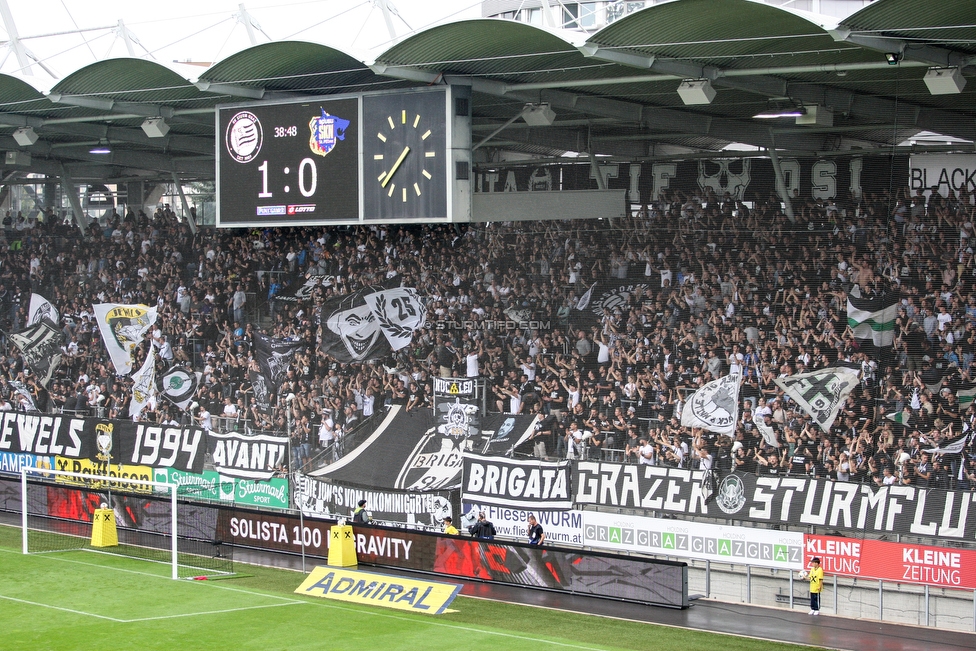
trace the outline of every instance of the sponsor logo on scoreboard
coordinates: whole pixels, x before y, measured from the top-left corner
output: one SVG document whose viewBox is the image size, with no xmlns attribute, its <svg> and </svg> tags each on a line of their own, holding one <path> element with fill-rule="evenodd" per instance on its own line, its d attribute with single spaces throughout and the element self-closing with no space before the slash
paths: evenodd
<svg viewBox="0 0 976 651">
<path fill-rule="evenodd" d="M 256 211 L 256 215 L 259 216 L 285 215 L 287 208 L 285 205 L 275 205 L 271 206 L 257 206 Z"/>
<path fill-rule="evenodd" d="M 287 206 L 287 214 L 292 215 L 297 214 L 310 213 L 314 213 L 316 209 L 316 204 L 292 204 Z"/>
</svg>

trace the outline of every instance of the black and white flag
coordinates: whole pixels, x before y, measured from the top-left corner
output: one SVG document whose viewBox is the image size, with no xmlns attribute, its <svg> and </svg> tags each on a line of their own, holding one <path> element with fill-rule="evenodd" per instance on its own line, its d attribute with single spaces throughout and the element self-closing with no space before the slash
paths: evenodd
<svg viewBox="0 0 976 651">
<path fill-rule="evenodd" d="M 46 387 L 62 359 L 62 347 L 64 340 L 63 334 L 50 319 L 43 317 L 36 323 L 17 333 L 13 333 L 9 335 L 11 341 L 21 352 L 29 368 L 38 378 L 41 384 Z"/>
<path fill-rule="evenodd" d="M 741 376 L 735 373 L 705 384 L 687 399 L 681 414 L 681 426 L 703 428 L 716 433 L 730 435 L 735 431 L 738 409 L 738 395 Z"/>
<path fill-rule="evenodd" d="M 45 318 L 49 319 L 53 324 L 60 324 L 60 314 L 50 301 L 38 294 L 32 292 L 31 296 L 27 324 L 32 325 L 38 323 Z"/>
<path fill-rule="evenodd" d="M 254 336 L 254 346 L 255 356 L 262 373 L 272 389 L 276 392 L 285 378 L 289 365 L 297 352 L 305 348 L 306 343 L 269 337 L 257 332 Z"/>
<path fill-rule="evenodd" d="M 353 293 L 330 299 L 323 304 L 321 311 L 321 351 L 341 363 L 360 362 L 382 358 L 391 351 L 390 343 L 382 333 L 381 325 L 366 298 L 370 294 L 383 292 L 386 288 L 377 285 L 365 287 Z"/>
<path fill-rule="evenodd" d="M 159 377 L 157 381 L 158 393 L 184 411 L 194 398 L 202 374 L 191 370 L 183 366 L 174 366 Z"/>
<path fill-rule="evenodd" d="M 426 307 L 423 299 L 415 288 L 397 287 L 367 294 L 364 298 L 374 315 L 381 331 L 394 352 L 410 345 L 414 331 L 424 327 L 426 320 Z"/>
<path fill-rule="evenodd" d="M 964 451 L 966 446 L 974 432 L 968 432 L 963 434 L 953 441 L 941 444 L 933 448 L 924 449 L 925 452 L 932 454 L 960 454 Z"/>
<path fill-rule="evenodd" d="M 38 411 L 31 392 L 25 384 L 19 381 L 12 380 L 7 383 L 13 388 L 17 395 L 16 399 L 19 403 L 18 411 Z"/>
<path fill-rule="evenodd" d="M 775 379 L 775 384 L 779 387 L 807 414 L 811 416 L 816 423 L 825 433 L 829 430 L 844 402 L 859 381 L 860 366 L 839 361 L 837 365 L 811 372 Z"/>
</svg>

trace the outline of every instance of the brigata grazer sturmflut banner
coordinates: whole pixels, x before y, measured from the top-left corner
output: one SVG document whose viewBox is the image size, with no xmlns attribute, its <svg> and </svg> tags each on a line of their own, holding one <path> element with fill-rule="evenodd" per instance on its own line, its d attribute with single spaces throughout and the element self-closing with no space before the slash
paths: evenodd
<svg viewBox="0 0 976 651">
<path fill-rule="evenodd" d="M 485 457 L 469 454 L 463 454 L 463 465 L 462 498 L 467 501 L 513 508 L 528 508 L 538 510 L 566 510 L 572 508 L 571 473 L 571 461 L 547 462 L 536 460 L 518 460 L 501 457 Z"/>
<path fill-rule="evenodd" d="M 766 476 L 732 473 L 720 477 L 715 497 L 707 500 L 708 492 L 702 490 L 702 472 L 665 467 L 582 461 L 577 463 L 573 482 L 576 504 L 646 509 L 659 512 L 801 526 L 812 525 L 869 533 L 899 533 L 969 541 L 976 540 L 976 493 L 969 491 L 949 491 L 903 486 L 878 487 L 850 482 L 839 482 L 796 476 Z"/>
<path fill-rule="evenodd" d="M 207 435 L 201 428 L 171 427 L 126 421 L 67 417 L 59 415 L 44 415 L 19 412 L 0 412 L 0 452 L 77 459 L 161 468 L 171 467 L 190 472 L 202 472 L 207 448 Z"/>
</svg>

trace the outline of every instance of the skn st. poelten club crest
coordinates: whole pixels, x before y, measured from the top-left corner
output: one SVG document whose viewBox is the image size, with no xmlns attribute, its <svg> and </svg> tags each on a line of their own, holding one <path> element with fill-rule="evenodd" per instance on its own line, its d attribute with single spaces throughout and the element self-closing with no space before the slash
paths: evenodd
<svg viewBox="0 0 976 651">
<path fill-rule="evenodd" d="M 310 134 L 309 147 L 312 152 L 321 156 L 327 155 L 336 145 L 338 141 L 345 139 L 345 131 L 350 126 L 350 121 L 329 114 L 321 108 L 321 116 L 313 118 L 309 121 Z"/>
</svg>

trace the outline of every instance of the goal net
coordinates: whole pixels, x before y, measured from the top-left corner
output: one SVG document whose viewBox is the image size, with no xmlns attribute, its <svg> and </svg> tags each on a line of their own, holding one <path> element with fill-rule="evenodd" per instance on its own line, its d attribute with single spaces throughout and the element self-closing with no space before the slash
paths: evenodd
<svg viewBox="0 0 976 651">
<path fill-rule="evenodd" d="M 188 503 L 177 498 L 185 497 L 185 490 L 173 484 L 119 477 L 107 477 L 37 468 L 23 468 L 21 474 L 21 519 L 24 553 L 44 553 L 83 550 L 136 558 L 169 565 L 173 579 L 233 574 L 233 547 L 223 544 L 217 535 L 217 511 L 212 507 Z M 118 544 L 92 545 L 93 529 L 104 525 L 97 520 L 96 511 L 106 520 L 114 520 Z"/>
</svg>

